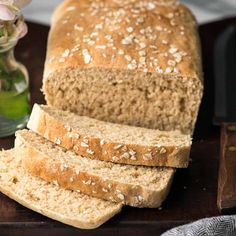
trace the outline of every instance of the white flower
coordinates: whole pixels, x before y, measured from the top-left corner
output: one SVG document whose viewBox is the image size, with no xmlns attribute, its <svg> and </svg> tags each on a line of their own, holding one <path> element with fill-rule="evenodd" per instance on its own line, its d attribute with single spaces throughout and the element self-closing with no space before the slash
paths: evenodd
<svg viewBox="0 0 236 236">
<path fill-rule="evenodd" d="M 15 18 L 15 13 L 6 5 L 0 3 L 0 20 L 4 21 L 8 21 L 16 19 Z"/>
<path fill-rule="evenodd" d="M 16 41 L 20 38 L 22 38 L 27 32 L 27 26 L 25 23 L 20 11 L 22 7 L 23 7 L 31 2 L 31 0 L 0 0 L 0 46 L 1 48 L 5 46 L 9 43 L 15 42 Z"/>
<path fill-rule="evenodd" d="M 21 8 L 25 6 L 31 2 L 31 0 L 0 0 L 0 21 L 10 21 L 15 19 L 17 15 Z"/>
<path fill-rule="evenodd" d="M 30 0 L 0 0 L 0 4 L 6 5 L 9 6 L 18 7 L 16 8 L 20 9 L 27 5 L 32 1 Z"/>
</svg>

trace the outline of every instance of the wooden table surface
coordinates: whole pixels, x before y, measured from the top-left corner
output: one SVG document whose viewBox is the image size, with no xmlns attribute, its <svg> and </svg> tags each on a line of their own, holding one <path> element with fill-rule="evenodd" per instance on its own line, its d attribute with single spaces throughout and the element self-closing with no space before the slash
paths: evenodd
<svg viewBox="0 0 236 236">
<path fill-rule="evenodd" d="M 202 43 L 203 59 L 205 78 L 205 93 L 201 108 L 194 137 L 194 141 L 191 153 L 192 161 L 188 169 L 177 171 L 171 191 L 161 210 L 155 209 L 139 209 L 128 207 L 124 207 L 122 212 L 99 228 L 94 230 L 80 230 L 49 219 L 26 208 L 11 200 L 2 194 L 0 194 L 0 236 L 28 235 L 39 234 L 42 236 L 51 235 L 114 235 L 122 235 L 135 234 L 136 236 L 143 235 L 159 235 L 163 232 L 173 227 L 190 222 L 205 217 L 215 216 L 219 215 L 216 204 L 217 179 L 219 152 L 219 128 L 212 125 L 213 111 L 213 60 L 214 56 L 213 51 L 215 40 L 218 34 L 230 24 L 236 25 L 236 18 L 232 18 L 221 21 L 200 26 L 200 35 Z M 29 23 L 29 32 L 27 36 L 19 42 L 16 51 L 16 57 L 27 66 L 30 76 L 31 103 L 45 103 L 43 96 L 40 90 L 42 82 L 43 65 L 45 56 L 48 27 L 32 23 Z M 7 149 L 13 147 L 14 137 L 0 139 L 0 148 Z"/>
</svg>

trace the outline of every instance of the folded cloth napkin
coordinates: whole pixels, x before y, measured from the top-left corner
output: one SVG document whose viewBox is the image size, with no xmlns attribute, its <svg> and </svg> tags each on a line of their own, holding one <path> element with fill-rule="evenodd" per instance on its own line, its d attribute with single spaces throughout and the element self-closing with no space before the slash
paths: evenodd
<svg viewBox="0 0 236 236">
<path fill-rule="evenodd" d="M 236 215 L 231 215 L 233 216 L 223 216 L 208 218 L 202 219 L 192 223 L 177 227 L 170 230 L 161 235 L 162 236 L 235 236 L 236 234 Z"/>
</svg>

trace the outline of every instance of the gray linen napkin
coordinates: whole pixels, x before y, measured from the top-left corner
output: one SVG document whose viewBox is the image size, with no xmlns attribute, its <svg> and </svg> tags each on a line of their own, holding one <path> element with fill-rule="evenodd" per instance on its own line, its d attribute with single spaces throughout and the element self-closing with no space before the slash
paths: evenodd
<svg viewBox="0 0 236 236">
<path fill-rule="evenodd" d="M 208 218 L 202 219 L 195 222 L 177 227 L 170 230 L 161 235 L 162 236 L 236 236 L 236 215 L 231 215 L 233 216 L 223 216 Z"/>
</svg>

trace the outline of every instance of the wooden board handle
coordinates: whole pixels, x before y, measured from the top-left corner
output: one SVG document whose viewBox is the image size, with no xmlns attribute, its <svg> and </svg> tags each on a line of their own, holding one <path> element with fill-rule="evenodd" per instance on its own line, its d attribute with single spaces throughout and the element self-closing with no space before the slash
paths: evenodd
<svg viewBox="0 0 236 236">
<path fill-rule="evenodd" d="M 235 124 L 222 124 L 221 129 L 221 133 L 220 162 L 219 169 L 218 184 L 217 205 L 220 212 L 229 212 L 236 209 L 236 122 Z"/>
</svg>

